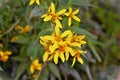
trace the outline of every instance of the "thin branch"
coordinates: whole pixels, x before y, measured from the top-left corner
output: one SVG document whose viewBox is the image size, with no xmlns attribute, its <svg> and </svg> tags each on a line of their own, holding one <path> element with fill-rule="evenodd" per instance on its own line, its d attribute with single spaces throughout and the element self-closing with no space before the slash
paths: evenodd
<svg viewBox="0 0 120 80">
<path fill-rule="evenodd" d="M 41 75 L 42 71 L 45 66 L 47 62 L 48 61 L 45 61 L 42 66 L 42 67 L 41 71 L 40 69 L 35 79 L 36 80 L 38 80 L 40 75 Z"/>
</svg>

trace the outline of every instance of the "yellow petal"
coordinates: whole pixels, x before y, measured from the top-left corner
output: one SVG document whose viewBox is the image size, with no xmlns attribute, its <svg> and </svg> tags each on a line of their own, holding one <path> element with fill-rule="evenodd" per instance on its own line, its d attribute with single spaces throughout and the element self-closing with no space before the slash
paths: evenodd
<svg viewBox="0 0 120 80">
<path fill-rule="evenodd" d="M 66 61 L 69 59 L 69 53 L 67 52 L 65 53 Z"/>
<path fill-rule="evenodd" d="M 70 14 L 68 12 L 63 15 L 69 16 Z"/>
<path fill-rule="evenodd" d="M 11 55 L 13 53 L 10 51 L 5 51 L 4 54 L 7 55 Z"/>
<path fill-rule="evenodd" d="M 62 20 L 62 17 L 58 16 L 60 17 L 57 19 Z"/>
<path fill-rule="evenodd" d="M 4 52 L 3 54 L 3 51 L 0 51 L 0 56 L 3 56 Z"/>
<path fill-rule="evenodd" d="M 62 27 L 62 26 L 59 20 L 57 18 L 55 21 L 57 27 L 63 28 Z"/>
<path fill-rule="evenodd" d="M 77 58 L 73 58 L 72 67 L 74 66 L 76 59 Z"/>
<path fill-rule="evenodd" d="M 35 59 L 33 62 L 33 64 L 38 64 L 39 63 L 39 59 Z"/>
<path fill-rule="evenodd" d="M 44 38 L 47 36 L 41 36 L 40 39 L 45 42 L 47 43 L 48 41 L 48 39 Z"/>
<path fill-rule="evenodd" d="M 72 48 L 68 47 L 67 50 L 69 53 L 70 51 L 71 56 L 74 56 L 75 54 Z"/>
<path fill-rule="evenodd" d="M 83 64 L 83 62 L 82 58 L 77 58 L 78 61 L 82 64 Z"/>
<path fill-rule="evenodd" d="M 83 54 L 81 53 L 86 53 L 88 51 L 79 50 L 80 53 Z"/>
<path fill-rule="evenodd" d="M 31 5 L 36 1 L 34 0 L 30 0 L 29 6 L 30 5 Z"/>
<path fill-rule="evenodd" d="M 30 67 L 30 71 L 32 75 L 33 74 L 35 70 L 32 64 Z"/>
<path fill-rule="evenodd" d="M 61 15 L 65 13 L 66 11 L 66 9 L 63 9 L 58 12 L 56 13 L 59 15 Z"/>
<path fill-rule="evenodd" d="M 69 30 L 67 30 L 61 34 L 61 36 L 62 38 L 67 36 L 67 34 L 68 36 L 71 31 Z"/>
<path fill-rule="evenodd" d="M 56 65 L 58 62 L 58 58 L 59 54 L 57 50 L 54 56 L 54 61 Z"/>
<path fill-rule="evenodd" d="M 52 54 L 58 47 L 58 45 L 57 44 L 53 44 L 53 46 L 49 46 L 49 50 L 51 51 Z"/>
<path fill-rule="evenodd" d="M 3 56 L 2 59 L 3 62 L 6 62 L 7 61 L 9 57 L 7 56 Z"/>
<path fill-rule="evenodd" d="M 42 64 L 38 64 L 36 68 L 37 70 L 41 70 L 42 68 Z"/>
<path fill-rule="evenodd" d="M 73 34 L 70 30 L 70 32 L 67 38 L 66 37 L 66 42 L 71 42 L 73 35 Z"/>
<path fill-rule="evenodd" d="M 68 20 L 68 25 L 70 28 L 71 24 L 71 17 L 69 17 Z"/>
<path fill-rule="evenodd" d="M 36 2 L 39 6 L 40 4 L 40 0 L 36 0 Z"/>
<path fill-rule="evenodd" d="M 60 34 L 60 30 L 59 27 L 56 26 L 55 29 L 55 34 L 58 35 Z"/>
<path fill-rule="evenodd" d="M 44 36 L 44 40 L 48 40 L 53 41 L 54 40 L 54 36 Z"/>
<path fill-rule="evenodd" d="M 43 56 L 43 61 L 46 61 L 48 59 L 49 53 L 46 51 Z"/>
<path fill-rule="evenodd" d="M 72 16 L 73 19 L 79 22 L 80 22 L 80 19 L 76 16 Z"/>
<path fill-rule="evenodd" d="M 42 18 L 46 17 L 48 14 L 44 14 L 40 17 Z"/>
<path fill-rule="evenodd" d="M 40 44 L 46 47 L 47 45 L 48 44 L 40 40 Z"/>
<path fill-rule="evenodd" d="M 80 47 L 80 43 L 74 42 L 70 44 L 72 45 L 70 46 L 75 46 Z"/>
<path fill-rule="evenodd" d="M 72 12 L 72 8 L 70 6 L 69 8 L 69 14 L 73 13 Z"/>
<path fill-rule="evenodd" d="M 48 13 L 49 13 L 51 9 L 50 8 L 49 6 L 48 8 Z"/>
<path fill-rule="evenodd" d="M 43 20 L 43 21 L 47 21 L 51 20 L 52 16 L 50 15 L 48 16 L 46 16 Z"/>
<path fill-rule="evenodd" d="M 86 44 L 86 41 L 80 41 L 81 44 Z"/>
<path fill-rule="evenodd" d="M 65 62 L 64 53 L 60 53 L 59 56 L 61 58 L 62 62 Z"/>
<path fill-rule="evenodd" d="M 74 15 L 78 13 L 79 11 L 79 9 L 75 10 L 72 14 Z"/>
<path fill-rule="evenodd" d="M 52 60 L 54 56 L 54 54 L 50 55 L 50 57 L 48 59 L 48 61 Z"/>
<path fill-rule="evenodd" d="M 55 7 L 54 3 L 51 3 L 51 12 L 54 13 L 55 13 Z"/>
</svg>

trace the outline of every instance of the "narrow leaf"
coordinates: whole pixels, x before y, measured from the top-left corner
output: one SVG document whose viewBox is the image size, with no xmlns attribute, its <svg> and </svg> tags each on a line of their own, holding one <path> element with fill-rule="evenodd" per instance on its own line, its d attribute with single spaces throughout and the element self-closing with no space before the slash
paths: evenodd
<svg viewBox="0 0 120 80">
<path fill-rule="evenodd" d="M 99 62 L 101 62 L 101 59 L 96 50 L 92 43 L 88 41 L 88 44 L 92 51 L 94 55 Z"/>
<path fill-rule="evenodd" d="M 73 4 L 73 5 L 80 6 L 93 6 L 86 0 L 72 0 Z"/>
<path fill-rule="evenodd" d="M 16 75 L 15 80 L 18 80 L 20 76 L 24 73 L 27 67 L 27 65 L 25 61 L 24 63 L 22 63 L 18 66 L 17 70 L 17 74 Z"/>
<path fill-rule="evenodd" d="M 71 30 L 79 34 L 87 35 L 88 36 L 94 39 L 96 39 L 96 36 L 95 36 L 86 30 L 78 27 L 73 26 L 72 25 Z"/>
<path fill-rule="evenodd" d="M 61 80 L 60 74 L 59 70 L 55 64 L 51 63 L 48 64 L 48 65 L 51 72 L 60 80 Z"/>
</svg>

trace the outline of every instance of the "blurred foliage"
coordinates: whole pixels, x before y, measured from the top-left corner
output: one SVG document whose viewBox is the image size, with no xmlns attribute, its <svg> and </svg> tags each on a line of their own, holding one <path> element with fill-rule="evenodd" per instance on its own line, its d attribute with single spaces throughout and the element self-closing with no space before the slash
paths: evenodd
<svg viewBox="0 0 120 80">
<path fill-rule="evenodd" d="M 12 51 L 12 54 L 7 62 L 0 62 L 0 77 L 4 80 L 14 80 L 12 79 L 19 80 L 31 80 L 32 76 L 30 73 L 29 68 L 31 61 L 30 56 L 32 56 L 33 60 L 37 58 L 39 58 L 41 63 L 42 61 L 42 57 L 44 52 L 44 48 L 39 43 L 39 37 L 45 35 L 51 34 L 54 28 L 50 28 L 50 22 L 46 22 L 44 23 L 40 17 L 43 13 L 44 14 L 51 2 L 53 2 L 60 7 L 57 8 L 57 10 L 60 10 L 64 8 L 69 8 L 67 7 L 72 6 L 75 10 L 76 8 L 80 9 L 79 15 L 81 20 L 80 24 L 79 22 L 73 21 L 73 26 L 69 28 L 71 30 L 78 34 L 82 34 L 86 35 L 86 38 L 87 44 L 82 47 L 88 52 L 86 54 L 82 56 L 83 58 L 84 64 L 82 65 L 77 62 L 76 63 L 74 67 L 71 67 L 72 60 L 71 59 L 67 62 L 64 63 L 60 62 L 60 63 L 56 65 L 51 61 L 46 64 L 39 78 L 39 80 L 115 80 L 117 74 L 120 58 L 120 9 L 116 6 L 112 4 L 112 1 L 115 3 L 113 4 L 119 5 L 120 3 L 117 3 L 117 0 L 114 1 L 112 0 L 59 0 L 41 0 L 41 2 L 39 6 L 35 4 L 31 6 L 29 4 L 29 0 L 0 0 L 0 50 L 8 50 Z M 19 31 L 15 30 L 15 27 L 18 25 L 24 26 L 29 25 L 31 29 L 29 32 L 20 34 Z M 67 18 L 65 17 L 62 21 L 62 25 L 65 25 L 64 30 L 68 29 L 67 24 Z M 11 41 L 14 37 L 15 41 Z M 19 37 L 16 40 L 15 37 Z M 7 75 L 8 79 L 5 79 Z"/>
</svg>

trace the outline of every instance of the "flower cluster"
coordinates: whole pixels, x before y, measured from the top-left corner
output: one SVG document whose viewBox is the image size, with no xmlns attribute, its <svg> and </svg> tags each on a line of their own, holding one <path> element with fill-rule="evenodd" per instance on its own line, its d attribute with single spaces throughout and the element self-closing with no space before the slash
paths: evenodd
<svg viewBox="0 0 120 80">
<path fill-rule="evenodd" d="M 12 53 L 11 51 L 0 51 L 0 61 L 6 62 L 7 61 L 9 57 Z"/>
<path fill-rule="evenodd" d="M 35 70 L 41 70 L 42 68 L 42 64 L 38 62 L 40 61 L 37 59 L 35 59 L 32 63 L 30 67 L 30 70 L 31 74 L 34 74 Z"/>
<path fill-rule="evenodd" d="M 83 51 L 81 48 L 81 45 L 85 44 L 87 42 L 83 40 L 85 37 L 84 35 L 78 35 L 73 33 L 69 30 L 66 31 L 61 34 L 60 33 L 59 31 L 57 35 L 54 31 L 52 34 L 52 35 L 45 36 L 41 36 L 40 38 L 40 42 L 45 48 L 45 52 L 43 56 L 43 61 L 48 61 L 53 59 L 56 65 L 58 62 L 58 58 L 59 58 L 63 61 L 61 62 L 65 62 L 66 59 L 66 62 L 69 58 L 69 54 L 70 55 L 73 57 L 74 57 L 72 66 L 73 66 L 76 60 L 76 59 L 82 64 L 83 62 L 81 58 L 81 54 L 86 52 L 87 51 Z"/>
<path fill-rule="evenodd" d="M 56 13 L 55 6 L 52 2 L 48 9 L 47 13 L 41 16 L 41 18 L 44 18 L 43 21 L 51 21 L 51 22 L 55 28 L 55 30 L 51 35 L 41 36 L 40 37 L 40 44 L 44 46 L 45 48 L 45 52 L 43 56 L 43 61 L 48 61 L 53 59 L 55 64 L 59 63 L 58 62 L 59 57 L 63 63 L 64 62 L 68 60 L 71 55 L 73 57 L 73 61 L 72 66 L 75 64 L 76 58 L 82 65 L 83 61 L 81 57 L 82 54 L 85 53 L 87 52 L 85 51 L 83 51 L 81 47 L 82 45 L 86 43 L 86 41 L 84 41 L 85 35 L 78 35 L 69 30 L 67 30 L 62 33 L 60 30 L 62 27 L 61 21 L 62 19 L 62 15 L 64 15 L 68 16 L 68 26 L 71 26 L 72 22 L 72 18 L 73 19 L 77 21 L 80 22 L 80 20 L 76 15 L 79 11 L 78 9 L 74 11 L 73 12 L 71 7 L 70 6 L 68 12 L 65 12 L 68 10 L 64 9 L 61 10 L 57 12 Z"/>
<path fill-rule="evenodd" d="M 78 9 L 74 11 L 73 11 L 71 7 L 70 6 L 68 12 L 65 12 L 68 10 L 64 9 L 61 10 L 57 12 L 56 13 L 55 6 L 52 2 L 48 9 L 47 13 L 41 16 L 41 18 L 44 18 L 43 21 L 51 21 L 51 22 L 55 28 L 55 30 L 51 35 L 41 36 L 40 39 L 40 44 L 42 44 L 45 48 L 45 52 L 43 56 L 43 61 L 48 61 L 53 59 L 56 65 L 58 63 L 58 59 L 59 57 L 62 61 L 63 62 L 67 61 L 69 58 L 69 56 L 72 56 L 73 57 L 73 61 L 72 66 L 75 64 L 76 58 L 82 65 L 83 61 L 81 57 L 81 54 L 86 53 L 86 51 L 83 51 L 81 47 L 82 45 L 86 43 L 86 41 L 84 41 L 85 35 L 78 35 L 69 30 L 67 30 L 62 33 L 61 34 L 60 28 L 62 28 L 62 25 L 60 21 L 62 20 L 62 15 L 64 15 L 68 16 L 68 26 L 71 26 L 72 22 L 72 18 L 73 19 L 79 22 L 80 22 L 80 20 L 76 15 L 79 11 Z"/>
</svg>

